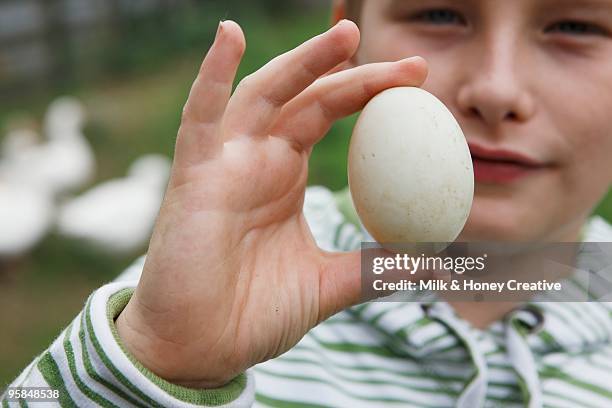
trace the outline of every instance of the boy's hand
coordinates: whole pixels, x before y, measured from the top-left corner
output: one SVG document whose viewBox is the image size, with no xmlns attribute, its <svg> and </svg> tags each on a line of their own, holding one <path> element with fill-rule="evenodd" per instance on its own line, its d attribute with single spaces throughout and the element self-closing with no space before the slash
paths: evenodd
<svg viewBox="0 0 612 408">
<path fill-rule="evenodd" d="M 314 144 L 321 139 L 334 121 L 359 110 L 376 94 L 390 87 L 421 85 L 426 75 L 426 66 L 421 58 L 367 65 L 323 76 L 330 70 L 351 58 L 359 44 L 359 32 L 355 24 L 344 20 L 325 33 L 278 57 L 242 81 L 231 96 L 233 80 L 245 48 L 245 41 L 239 25 L 228 20 L 220 25 L 216 40 L 203 62 L 184 109 L 169 186 L 154 231 L 141 280 L 130 302 L 117 320 L 118 331 L 125 345 L 141 363 L 163 378 L 185 386 L 208 388 L 221 386 L 249 367 L 277 356 L 291 348 L 316 324 L 333 314 L 360 301 L 360 253 L 327 253 L 317 248 L 302 212 L 308 169 L 308 160 Z"/>
</svg>

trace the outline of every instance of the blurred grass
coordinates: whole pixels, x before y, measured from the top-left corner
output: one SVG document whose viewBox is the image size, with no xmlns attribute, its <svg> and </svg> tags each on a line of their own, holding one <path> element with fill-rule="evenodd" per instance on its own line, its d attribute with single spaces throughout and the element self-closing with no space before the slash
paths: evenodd
<svg viewBox="0 0 612 408">
<path fill-rule="evenodd" d="M 98 162 L 97 182 L 124 174 L 130 162 L 144 153 L 155 152 L 172 155 L 181 110 L 202 57 L 212 41 L 218 19 L 232 17 L 241 22 L 247 37 L 247 51 L 239 72 L 239 78 L 257 69 L 275 56 L 325 29 L 328 21 L 327 10 L 287 15 L 280 19 L 261 14 L 237 15 L 219 10 L 173 16 L 171 20 L 151 20 L 136 27 L 126 24 L 119 43 L 96 51 L 83 52 L 84 64 L 92 65 L 90 58 L 101 63 L 102 67 L 61 83 L 57 87 L 32 95 L 18 95 L 9 101 L 0 102 L 0 128 L 4 127 L 17 115 L 27 112 L 40 120 L 46 106 L 58 92 L 74 94 L 84 101 L 90 114 L 85 132 L 95 151 Z M 111 280 L 144 250 L 122 256 L 110 256 L 96 251 L 78 242 L 63 239 L 52 234 L 29 256 L 12 264 L 0 265 L 0 319 L 4 332 L 0 339 L 0 388 L 18 374 L 36 354 L 42 351 L 81 308 L 88 294 L 103 283 Z M 315 149 L 312 157 L 309 183 L 326 185 L 335 191 L 346 186 L 346 161 L 349 137 L 355 119 L 354 115 L 335 124 L 329 133 Z M 596 211 L 612 221 L 612 197 L 608 197 Z"/>
</svg>

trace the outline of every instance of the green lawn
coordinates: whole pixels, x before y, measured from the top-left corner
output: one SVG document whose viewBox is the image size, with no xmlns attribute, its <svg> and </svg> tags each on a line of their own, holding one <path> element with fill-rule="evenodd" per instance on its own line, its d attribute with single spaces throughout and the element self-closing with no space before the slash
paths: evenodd
<svg viewBox="0 0 612 408">
<path fill-rule="evenodd" d="M 218 15 L 210 15 L 204 23 L 200 20 L 185 25 L 183 36 L 191 36 L 184 50 L 168 51 L 167 58 L 159 55 L 152 59 L 144 50 L 137 55 L 116 57 L 132 68 L 121 70 L 113 76 L 101 76 L 91 80 L 76 81 L 65 88 L 84 100 L 90 114 L 86 134 L 96 152 L 98 163 L 98 181 L 123 175 L 129 163 L 143 153 L 156 152 L 172 155 L 175 136 L 181 109 L 203 54 L 211 41 Z M 110 280 L 144 250 L 118 257 L 102 254 L 83 245 L 51 235 L 28 257 L 8 265 L 0 265 L 0 320 L 3 326 L 3 334 L 0 338 L 0 387 L 11 379 L 38 353 L 43 350 L 80 309 L 89 293 L 101 284 Z M 278 53 L 290 49 L 301 41 L 323 30 L 328 22 L 325 12 L 286 18 L 280 22 L 258 17 L 241 19 L 247 36 L 248 50 L 240 70 L 242 76 L 258 68 Z M 335 190 L 346 186 L 346 156 L 354 117 L 337 123 L 326 138 L 316 147 L 311 166 L 310 183 L 326 185 Z M 14 116 L 27 108 L 40 120 L 44 107 L 57 93 L 51 90 L 33 96 L 19 97 L 0 109 L 0 125 L 5 125 Z M 612 200 L 610 196 L 598 211 L 612 220 Z M 128 44 L 135 50 L 141 46 L 136 42 Z"/>
</svg>

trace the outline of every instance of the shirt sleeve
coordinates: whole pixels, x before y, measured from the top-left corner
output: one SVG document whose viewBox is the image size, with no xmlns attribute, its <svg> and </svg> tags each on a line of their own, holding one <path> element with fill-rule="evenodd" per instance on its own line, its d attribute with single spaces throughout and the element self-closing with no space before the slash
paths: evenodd
<svg viewBox="0 0 612 408">
<path fill-rule="evenodd" d="M 127 304 L 140 277 L 145 260 L 145 256 L 138 259 L 113 282 L 97 290 L 89 297 L 83 310 L 43 354 L 37 357 L 8 387 L 49 387 L 60 391 L 57 405 L 72 407 L 95 405 L 105 407 L 244 407 L 253 405 L 255 393 L 254 378 L 250 371 L 237 377 L 225 386 L 217 389 L 197 390 L 174 385 L 157 376 L 137 361 L 122 344 L 117 332 L 114 321 Z M 323 187 L 309 187 L 306 192 L 304 213 L 316 241 L 321 248 L 332 251 L 358 249 L 362 236 L 355 223 L 347 220 L 353 218 L 345 213 L 353 211 L 347 189 L 335 194 Z M 3 407 L 21 406 L 19 401 L 9 401 L 6 393 L 0 397 Z"/>
<path fill-rule="evenodd" d="M 252 405 L 254 398 L 254 381 L 250 372 L 238 376 L 225 386 L 217 389 L 198 390 L 174 385 L 157 376 L 137 361 L 123 346 L 118 335 L 114 321 L 126 305 L 132 294 L 137 281 L 121 281 L 106 285 L 96 291 L 89 297 L 83 310 L 61 334 L 46 351 L 34 360 L 9 387 L 49 387 L 60 392 L 56 404 L 65 407 L 96 406 L 109 407 L 245 407 Z M 19 401 L 10 401 L 6 392 L 0 399 L 3 407 L 21 406 Z"/>
</svg>

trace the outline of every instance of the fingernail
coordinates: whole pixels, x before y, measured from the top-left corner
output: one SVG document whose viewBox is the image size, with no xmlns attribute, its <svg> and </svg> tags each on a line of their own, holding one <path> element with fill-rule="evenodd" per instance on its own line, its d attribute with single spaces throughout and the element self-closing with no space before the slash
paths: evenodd
<svg viewBox="0 0 612 408">
<path fill-rule="evenodd" d="M 217 39 L 222 31 L 223 23 L 223 21 L 219 21 L 219 23 L 217 31 L 215 37 L 215 39 Z"/>
<path fill-rule="evenodd" d="M 413 56 L 411 57 L 405 58 L 401 61 L 407 61 L 414 62 L 421 61 L 425 61 L 425 59 L 423 57 L 419 56 Z"/>
<path fill-rule="evenodd" d="M 334 29 L 340 25 L 345 21 L 345 19 L 341 19 L 328 29 L 331 30 L 333 30 Z"/>
<path fill-rule="evenodd" d="M 342 19 L 338 21 L 336 25 L 337 26 L 339 26 L 346 23 L 349 20 L 345 19 Z"/>
</svg>

